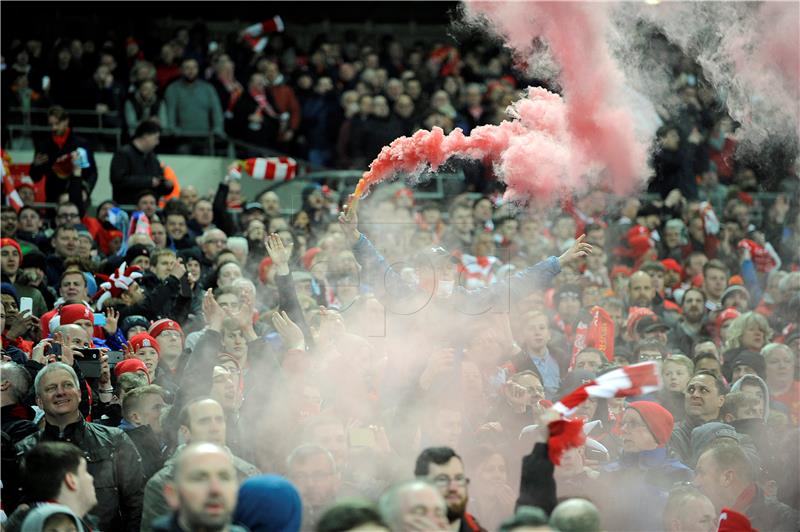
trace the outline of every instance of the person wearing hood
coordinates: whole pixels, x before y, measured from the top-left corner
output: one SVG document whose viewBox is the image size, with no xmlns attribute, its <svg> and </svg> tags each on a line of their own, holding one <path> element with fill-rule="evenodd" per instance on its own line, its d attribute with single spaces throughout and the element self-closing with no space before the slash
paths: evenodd
<svg viewBox="0 0 800 532">
<path fill-rule="evenodd" d="M 621 431 L 623 452 L 619 460 L 605 465 L 601 470 L 601 479 L 610 488 L 599 501 L 603 515 L 607 517 L 605 525 L 608 530 L 634 529 L 639 530 L 656 530 L 659 526 L 658 520 L 663 512 L 669 489 L 677 482 L 688 481 L 691 477 L 691 470 L 676 459 L 669 456 L 666 446 L 672 433 L 674 421 L 670 412 L 657 403 L 648 401 L 634 401 L 627 405 L 622 418 Z M 649 511 L 631 515 L 628 499 L 619 495 L 636 493 L 641 507 Z"/>
<path fill-rule="evenodd" d="M 238 501 L 233 518 L 234 522 L 244 526 L 252 532 L 299 532 L 302 518 L 302 503 L 297 489 L 286 479 L 277 475 L 259 475 L 248 479 L 241 484 L 238 494 Z"/>
<path fill-rule="evenodd" d="M 784 451 L 779 442 L 780 435 L 770 430 L 767 424 L 771 410 L 769 402 L 769 392 L 766 383 L 759 377 L 755 375 L 746 375 L 734 383 L 720 412 L 721 419 L 726 423 L 735 428 L 738 433 L 751 439 L 763 461 L 767 471 L 775 475 L 782 468 L 778 465 L 782 459 L 781 455 Z"/>
<path fill-rule="evenodd" d="M 36 507 L 29 513 L 22 524 L 21 532 L 49 532 L 53 530 L 75 532 L 83 532 L 88 529 L 83 525 L 81 521 L 68 507 L 58 504 L 47 504 Z"/>
<path fill-rule="evenodd" d="M 774 408 L 783 412 L 787 413 L 783 405 L 777 404 L 771 399 L 768 386 L 763 378 L 756 374 L 745 374 L 735 381 L 731 386 L 730 393 L 741 392 L 756 397 L 760 403 L 756 407 L 761 413 L 760 417 L 766 422 L 769 416 L 770 410 Z"/>
</svg>

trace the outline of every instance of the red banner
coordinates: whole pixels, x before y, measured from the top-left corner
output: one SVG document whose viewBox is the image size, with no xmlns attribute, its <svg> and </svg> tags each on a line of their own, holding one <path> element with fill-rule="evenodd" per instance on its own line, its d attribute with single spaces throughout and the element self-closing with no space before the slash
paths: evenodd
<svg viewBox="0 0 800 532">
<path fill-rule="evenodd" d="M 594 306 L 590 311 L 591 317 L 591 321 L 588 325 L 582 321 L 576 327 L 576 333 L 573 345 L 570 369 L 574 367 L 576 357 L 579 352 L 588 347 L 595 348 L 603 352 L 609 361 L 613 361 L 614 357 L 614 342 L 615 330 L 614 321 L 604 309 L 598 306 Z"/>
</svg>

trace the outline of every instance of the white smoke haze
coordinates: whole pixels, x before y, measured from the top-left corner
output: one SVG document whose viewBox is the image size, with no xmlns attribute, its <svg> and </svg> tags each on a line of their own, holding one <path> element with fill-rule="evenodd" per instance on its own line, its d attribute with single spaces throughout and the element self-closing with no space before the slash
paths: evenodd
<svg viewBox="0 0 800 532">
<path fill-rule="evenodd" d="M 737 133 L 742 153 L 756 153 L 768 143 L 796 146 L 800 127 L 800 26 L 800 4 L 796 2 L 665 2 L 657 5 L 627 3 L 616 8 L 617 16 L 627 29 L 617 43 L 617 49 L 629 52 L 636 43 L 635 32 L 628 31 L 640 20 L 654 26 L 701 67 L 703 74 L 712 85 L 732 118 L 742 124 Z M 651 81 L 647 86 L 653 88 L 664 87 L 660 69 L 647 68 L 638 71 Z"/>
<path fill-rule="evenodd" d="M 372 279 L 372 293 L 359 289 L 369 275 L 362 264 L 345 274 L 353 260 L 342 239 L 334 236 L 325 242 L 314 274 L 330 285 L 338 283 L 341 310 L 321 313 L 309 308 L 306 313 L 317 347 L 309 361 L 309 369 L 277 385 L 269 403 L 258 406 L 258 414 L 247 418 L 245 425 L 251 432 L 260 468 L 283 472 L 285 456 L 298 444 L 305 443 L 302 422 L 320 413 L 338 418 L 352 435 L 377 426 L 389 439 L 372 447 L 352 444 L 346 470 L 351 487 L 374 498 L 387 485 L 411 476 L 415 456 L 427 445 L 452 445 L 459 453 L 475 443 L 492 442 L 507 455 L 508 483 L 516 489 L 521 456 L 530 450 L 528 443 L 521 447 L 515 433 L 494 434 L 478 429 L 497 391 L 489 392 L 488 378 L 496 369 L 496 362 L 524 336 L 526 311 L 544 306 L 541 291 L 520 302 L 512 299 L 480 316 L 468 316 L 427 295 L 379 294 L 384 272 Z M 738 136 L 743 149 L 754 150 L 767 144 L 797 141 L 798 114 L 797 66 L 790 61 L 798 54 L 785 46 L 797 35 L 797 10 L 760 3 L 675 3 L 654 6 L 636 2 L 594 7 L 614 66 L 611 76 L 613 104 L 623 106 L 632 114 L 635 141 L 649 145 L 662 119 L 679 106 L 665 40 L 650 40 L 654 28 L 698 63 L 733 118 L 742 124 Z M 422 234 L 408 209 L 394 208 L 393 187 L 384 182 L 361 202 L 359 228 L 409 284 L 433 285 L 433 272 L 412 269 L 411 259 L 432 245 L 430 235 Z M 525 56 L 527 74 L 560 87 L 564 69 L 556 60 L 549 43 L 542 41 L 513 50 Z M 420 389 L 420 376 L 437 360 L 447 360 L 432 389 Z M 489 32 L 490 28 L 483 18 L 454 21 Z M 308 409 L 308 398 L 319 398 L 318 410 Z M 780 61 L 772 65 L 765 62 L 771 49 Z M 575 281 L 565 271 L 554 284 Z M 591 96 L 597 93 L 580 86 L 577 94 Z M 522 25 L 514 28 L 517 38 L 525 34 Z M 574 81 L 590 79 L 577 74 L 572 73 Z M 642 188 L 645 176 L 639 175 L 637 185 Z M 525 213 L 542 217 L 543 211 Z M 618 244 L 608 241 L 607 251 Z"/>
</svg>

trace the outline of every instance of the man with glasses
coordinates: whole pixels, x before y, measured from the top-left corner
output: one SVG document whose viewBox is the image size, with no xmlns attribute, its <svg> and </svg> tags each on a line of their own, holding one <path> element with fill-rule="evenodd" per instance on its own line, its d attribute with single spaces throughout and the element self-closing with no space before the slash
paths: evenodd
<svg viewBox="0 0 800 532">
<path fill-rule="evenodd" d="M 460 456 L 456 454 L 454 450 L 448 447 L 433 447 L 423 450 L 417 459 L 414 473 L 417 478 L 425 479 L 434 484 L 439 490 L 447 505 L 447 515 L 450 530 L 460 532 L 485 530 L 466 509 L 468 500 L 468 489 L 469 479 L 465 476 L 464 465 Z"/>
<path fill-rule="evenodd" d="M 610 530 L 657 530 L 660 524 L 658 520 L 662 515 L 669 489 L 677 482 L 685 482 L 691 478 L 692 471 L 676 459 L 670 457 L 666 446 L 670 439 L 674 424 L 673 414 L 657 403 L 648 401 L 635 401 L 627 404 L 620 424 L 623 451 L 619 460 L 608 464 L 602 468 L 601 479 L 611 489 L 600 496 L 598 502 L 601 508 L 605 526 Z M 630 500 L 622 496 L 636 493 L 638 507 L 649 509 L 645 512 L 631 512 Z"/>
<path fill-rule="evenodd" d="M 333 455 L 326 449 L 317 445 L 306 444 L 298 447 L 287 457 L 287 476 L 299 491 L 303 502 L 303 530 L 314 528 L 323 511 L 336 500 L 341 486 L 341 474 L 337 467 Z"/>
<path fill-rule="evenodd" d="M 57 208 L 55 217 L 57 225 L 73 225 L 81 223 L 81 219 L 79 209 L 74 203 L 61 203 Z"/>
</svg>

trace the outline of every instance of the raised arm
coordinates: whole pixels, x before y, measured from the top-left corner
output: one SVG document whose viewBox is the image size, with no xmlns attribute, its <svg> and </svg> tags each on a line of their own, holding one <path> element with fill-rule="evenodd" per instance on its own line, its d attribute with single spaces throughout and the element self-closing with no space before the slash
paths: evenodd
<svg viewBox="0 0 800 532">
<path fill-rule="evenodd" d="M 352 247 L 356 260 L 362 268 L 362 272 L 366 277 L 366 284 L 371 286 L 377 297 L 381 300 L 387 293 L 394 294 L 406 294 L 417 288 L 407 284 L 401 277 L 386 261 L 384 257 L 378 252 L 368 238 L 357 229 L 358 219 L 356 209 L 347 207 L 340 214 L 338 219 L 348 242 Z"/>
<path fill-rule="evenodd" d="M 280 310 L 285 311 L 290 319 L 300 327 L 309 347 L 313 347 L 313 338 L 299 302 L 289 266 L 289 261 L 293 248 L 284 246 L 283 242 L 277 234 L 270 234 L 265 239 L 265 246 L 276 270 L 275 282 L 278 289 Z"/>
</svg>

